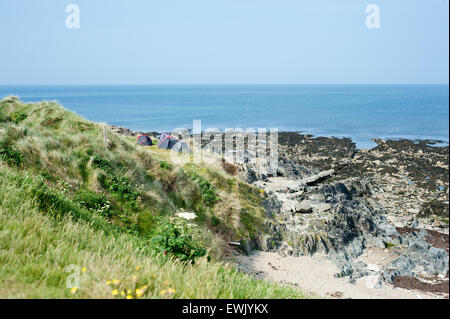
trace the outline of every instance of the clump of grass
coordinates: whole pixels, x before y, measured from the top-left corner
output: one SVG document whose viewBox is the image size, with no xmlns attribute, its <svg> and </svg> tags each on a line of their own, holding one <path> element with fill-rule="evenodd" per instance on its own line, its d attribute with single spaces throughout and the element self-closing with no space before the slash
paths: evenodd
<svg viewBox="0 0 450 319">
<path fill-rule="evenodd" d="M 165 161 L 161 161 L 160 164 L 160 168 L 164 170 L 170 170 L 172 169 L 172 165 L 171 165 Z"/>
<path fill-rule="evenodd" d="M 203 200 L 208 207 L 211 207 L 215 205 L 220 199 L 217 195 L 214 187 L 211 183 L 203 178 L 203 177 L 196 173 L 191 170 L 189 173 L 191 179 L 197 181 L 201 191 L 201 196 Z"/>
<path fill-rule="evenodd" d="M 25 120 L 28 116 L 28 115 L 20 111 L 18 111 L 10 114 L 10 120 L 16 124 L 18 124 Z"/>
<path fill-rule="evenodd" d="M 212 226 L 216 226 L 215 227 L 220 225 L 221 223 L 221 222 L 220 218 L 217 217 L 213 215 L 211 217 L 211 222 Z"/>
<path fill-rule="evenodd" d="M 240 212 L 240 219 L 241 221 L 248 233 L 253 240 L 260 231 L 260 227 L 257 226 L 262 224 L 262 217 L 257 214 L 256 214 L 248 209 L 243 208 Z"/>
<path fill-rule="evenodd" d="M 1 141 L 0 144 L 0 159 L 4 161 L 9 165 L 19 166 L 22 162 L 23 158 L 21 154 L 21 153 L 16 150 L 6 141 Z"/>
<path fill-rule="evenodd" d="M 54 118 L 48 118 L 41 122 L 41 125 L 45 127 L 48 127 L 57 128 L 58 126 L 63 120 L 61 117 L 58 117 Z"/>
<path fill-rule="evenodd" d="M 54 176 L 47 171 L 45 170 L 44 170 L 40 172 L 40 177 L 41 175 L 43 179 L 49 181 L 54 182 L 55 180 Z"/>
<path fill-rule="evenodd" d="M 89 176 L 88 169 L 87 165 L 89 161 L 89 156 L 85 155 L 81 155 L 77 165 L 82 179 L 84 183 L 88 182 Z"/>
<path fill-rule="evenodd" d="M 103 194 L 95 192 L 91 190 L 83 190 L 85 189 L 79 191 L 77 195 L 75 196 L 74 200 L 79 203 L 79 205 L 99 214 L 106 217 L 111 217 L 111 211 L 110 209 L 111 205 L 107 197 Z"/>
</svg>

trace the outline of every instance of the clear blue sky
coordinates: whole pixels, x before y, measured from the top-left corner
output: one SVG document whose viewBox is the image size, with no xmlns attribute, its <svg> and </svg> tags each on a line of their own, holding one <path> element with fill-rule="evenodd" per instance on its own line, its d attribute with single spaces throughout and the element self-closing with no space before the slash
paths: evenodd
<svg viewBox="0 0 450 319">
<path fill-rule="evenodd" d="M 449 71 L 449 29 L 448 0 L 180 0 L 0 0 L 0 84 L 117 84 L 202 83 L 206 84 L 225 83 L 448 83 Z M 80 6 L 81 29 L 67 29 L 65 25 L 66 15 L 65 8 L 70 2 Z M 369 29 L 365 27 L 366 7 L 369 3 L 379 4 L 381 29 Z"/>
</svg>

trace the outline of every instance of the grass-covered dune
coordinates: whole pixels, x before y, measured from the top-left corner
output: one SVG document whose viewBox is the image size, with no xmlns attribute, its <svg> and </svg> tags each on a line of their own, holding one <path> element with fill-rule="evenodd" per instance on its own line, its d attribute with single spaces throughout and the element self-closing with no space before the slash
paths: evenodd
<svg viewBox="0 0 450 319">
<path fill-rule="evenodd" d="M 15 97 L 8 97 L 0 101 L 0 298 L 303 298 L 305 294 L 293 288 L 253 279 L 236 271 L 232 266 L 223 262 L 223 256 L 227 249 L 224 241 L 250 239 L 264 231 L 264 211 L 260 205 L 262 193 L 236 178 L 226 174 L 219 164 L 172 163 L 169 151 L 137 146 L 134 139 L 107 132 L 107 147 L 103 137 L 103 125 L 88 121 L 52 102 L 24 103 Z M 175 216 L 181 211 L 193 212 L 198 216 L 193 222 Z"/>
</svg>

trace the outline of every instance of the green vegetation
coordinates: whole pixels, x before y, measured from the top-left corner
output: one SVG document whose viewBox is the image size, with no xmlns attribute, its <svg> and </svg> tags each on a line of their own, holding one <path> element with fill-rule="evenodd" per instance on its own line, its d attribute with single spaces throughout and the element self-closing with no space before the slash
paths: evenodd
<svg viewBox="0 0 450 319">
<path fill-rule="evenodd" d="M 97 193 L 91 190 L 87 190 L 81 189 L 78 193 L 74 199 L 80 206 L 88 209 L 100 215 L 107 217 L 111 217 L 110 203 L 105 195 L 101 193 Z"/>
<path fill-rule="evenodd" d="M 14 149 L 9 145 L 8 145 L 7 141 L 1 141 L 0 144 L 0 159 L 7 162 L 10 165 L 16 165 L 16 166 L 20 165 L 22 161 L 22 157 L 21 154 Z"/>
<path fill-rule="evenodd" d="M 268 298 L 300 298 L 305 296 L 296 289 L 250 278 L 222 261 L 226 241 L 251 239 L 256 233 L 263 233 L 264 211 L 260 204 L 261 194 L 246 184 L 227 174 L 219 164 L 176 164 L 170 161 L 170 151 L 138 147 L 133 139 L 108 132 L 108 146 L 104 145 L 101 125 L 87 121 L 52 102 L 25 104 L 13 96 L 0 101 L 0 265 L 0 298 Z M 199 217 L 189 223 L 174 214 L 181 210 L 195 213 Z M 68 284 L 75 274 L 79 280 L 76 285 Z"/>
<path fill-rule="evenodd" d="M 169 170 L 172 169 L 172 166 L 168 163 L 164 161 L 161 161 L 160 164 L 160 168 L 165 170 Z"/>
<path fill-rule="evenodd" d="M 202 244 L 196 243 L 195 237 L 195 230 L 187 224 L 187 222 L 179 219 L 174 221 L 165 219 L 161 221 L 159 226 L 155 232 L 152 240 L 152 244 L 156 251 L 158 251 L 164 255 L 172 255 L 183 261 L 189 261 L 194 264 L 196 258 L 204 256 L 207 251 Z"/>
<path fill-rule="evenodd" d="M 22 112 L 14 112 L 10 114 L 10 119 L 16 124 L 18 124 L 23 121 L 27 118 L 27 114 L 26 114 Z"/>
</svg>

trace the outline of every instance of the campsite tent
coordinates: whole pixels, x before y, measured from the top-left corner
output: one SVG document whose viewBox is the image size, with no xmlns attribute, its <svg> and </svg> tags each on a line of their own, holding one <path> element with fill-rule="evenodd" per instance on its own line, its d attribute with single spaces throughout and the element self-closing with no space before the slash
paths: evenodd
<svg viewBox="0 0 450 319">
<path fill-rule="evenodd" d="M 138 135 L 137 142 L 138 144 L 144 146 L 151 146 L 153 145 L 152 141 L 150 137 L 146 135 L 140 135 L 139 137 Z"/>
<path fill-rule="evenodd" d="M 171 149 L 181 153 L 190 153 L 190 149 L 188 145 L 184 142 L 180 141 L 179 142 L 175 144 Z"/>
<path fill-rule="evenodd" d="M 158 146 L 160 147 L 158 148 L 165 149 L 172 149 L 172 148 L 175 144 L 179 142 L 180 141 L 176 138 L 171 136 L 166 135 L 164 138 L 162 134 Z"/>
<path fill-rule="evenodd" d="M 169 135 L 165 133 L 162 133 L 159 142 L 158 147 L 162 149 L 167 149 L 174 150 L 178 152 L 190 152 L 190 150 L 189 146 L 185 143 L 181 141 L 180 141 L 176 138 Z"/>
</svg>

